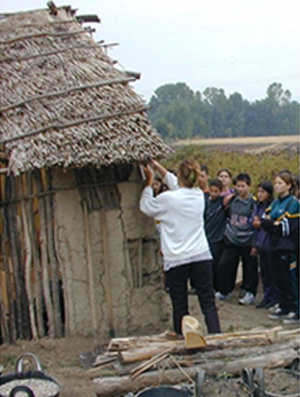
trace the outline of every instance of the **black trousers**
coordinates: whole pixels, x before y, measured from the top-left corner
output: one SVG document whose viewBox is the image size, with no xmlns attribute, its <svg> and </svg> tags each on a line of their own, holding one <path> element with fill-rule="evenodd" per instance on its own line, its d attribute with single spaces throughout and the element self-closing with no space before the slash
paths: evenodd
<svg viewBox="0 0 300 397">
<path fill-rule="evenodd" d="M 218 265 L 219 292 L 226 295 L 233 291 L 235 284 L 238 265 L 240 257 L 242 259 L 243 267 L 243 280 L 242 284 L 244 289 L 254 295 L 256 295 L 258 283 L 258 265 L 257 258 L 250 255 L 251 247 L 249 246 L 239 246 L 226 241 L 223 253 Z"/>
<path fill-rule="evenodd" d="M 171 269 L 167 272 L 170 291 L 170 295 L 173 309 L 173 323 L 174 329 L 177 334 L 182 334 L 181 325 L 182 317 L 189 314 L 188 307 L 188 294 L 187 290 L 188 280 L 190 279 L 192 284 L 196 291 L 201 309 L 204 315 L 207 328 L 209 333 L 217 333 L 221 332 L 217 310 L 215 305 L 215 301 L 212 283 L 212 260 L 206 260 L 182 265 Z"/>
<path fill-rule="evenodd" d="M 213 243 L 209 243 L 210 246 L 210 250 L 213 257 L 213 263 L 212 267 L 213 273 L 213 287 L 215 291 L 219 291 L 218 272 L 218 266 L 220 259 L 221 259 L 224 248 L 224 241 L 219 241 L 221 242 Z"/>
<path fill-rule="evenodd" d="M 279 250 L 273 251 L 272 249 L 271 254 L 271 258 L 273 278 L 276 288 L 277 297 L 279 302 L 280 308 L 286 313 L 296 310 L 295 306 L 295 302 L 293 292 L 293 286 L 290 271 L 290 264 L 292 260 L 292 252 L 288 251 Z"/>
<path fill-rule="evenodd" d="M 259 255 L 259 260 L 260 274 L 264 292 L 264 296 L 263 300 L 267 303 L 273 304 L 277 303 L 276 287 L 274 283 L 272 266 L 271 257 L 271 252 L 259 247 L 258 251 Z"/>
</svg>

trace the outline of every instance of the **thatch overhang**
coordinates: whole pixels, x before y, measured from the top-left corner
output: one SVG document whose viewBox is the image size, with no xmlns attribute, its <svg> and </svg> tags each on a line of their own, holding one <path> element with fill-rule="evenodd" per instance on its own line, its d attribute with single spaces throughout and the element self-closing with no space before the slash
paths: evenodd
<svg viewBox="0 0 300 397">
<path fill-rule="evenodd" d="M 165 158 L 171 151 L 154 129 L 147 116 L 145 103 L 141 97 L 135 93 L 130 84 L 135 78 L 116 68 L 115 63 L 105 52 L 102 44 L 94 41 L 89 28 L 84 28 L 69 7 L 58 8 L 56 15 L 48 9 L 2 15 L 0 21 L 0 73 L 1 77 L 0 108 L 0 141 L 8 156 L 10 170 L 15 174 L 45 167 L 82 167 L 89 166 L 98 167 L 116 164 L 143 162 L 151 158 Z"/>
</svg>

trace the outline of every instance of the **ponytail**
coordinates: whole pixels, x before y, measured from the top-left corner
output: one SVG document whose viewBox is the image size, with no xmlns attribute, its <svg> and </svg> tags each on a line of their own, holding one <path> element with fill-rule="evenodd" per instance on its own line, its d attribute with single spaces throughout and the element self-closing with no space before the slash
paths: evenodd
<svg viewBox="0 0 300 397">
<path fill-rule="evenodd" d="M 179 169 L 180 173 L 179 178 L 181 183 L 184 187 L 191 188 L 195 187 L 198 183 L 198 181 L 200 174 L 200 169 L 199 164 L 194 160 L 190 159 L 186 159 L 181 162 Z"/>
</svg>

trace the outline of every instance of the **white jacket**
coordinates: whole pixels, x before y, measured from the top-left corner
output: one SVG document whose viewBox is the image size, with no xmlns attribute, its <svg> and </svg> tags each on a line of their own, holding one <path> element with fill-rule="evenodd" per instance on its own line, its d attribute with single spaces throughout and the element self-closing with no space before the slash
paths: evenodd
<svg viewBox="0 0 300 397">
<path fill-rule="evenodd" d="M 143 190 L 140 201 L 140 210 L 148 216 L 152 217 L 161 222 L 161 248 L 165 261 L 170 261 L 185 260 L 202 254 L 209 251 L 209 247 L 204 229 L 204 223 L 203 216 L 205 204 L 203 192 L 198 188 L 179 188 L 177 179 L 172 173 L 167 173 L 164 179 L 164 183 L 172 190 L 160 194 L 156 197 L 153 197 L 153 191 L 151 187 L 147 187 Z"/>
</svg>

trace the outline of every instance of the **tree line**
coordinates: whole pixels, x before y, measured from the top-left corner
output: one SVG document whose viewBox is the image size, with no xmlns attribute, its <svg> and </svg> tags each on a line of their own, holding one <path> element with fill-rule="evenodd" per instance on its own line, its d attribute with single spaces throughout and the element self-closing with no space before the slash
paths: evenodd
<svg viewBox="0 0 300 397">
<path fill-rule="evenodd" d="M 289 90 L 284 89 L 281 83 L 272 83 L 267 89 L 265 98 L 251 102 L 243 98 L 241 94 L 236 92 L 227 97 L 223 89 L 211 87 L 206 88 L 202 94 L 199 90 L 195 92 L 185 83 L 179 82 L 175 84 L 166 84 L 156 89 L 149 102 L 150 108 L 148 112 L 150 119 L 163 138 L 170 139 L 184 139 L 196 137 L 228 137 L 261 136 L 290 135 L 299 134 L 299 103 L 291 99 L 291 94 Z"/>
</svg>

